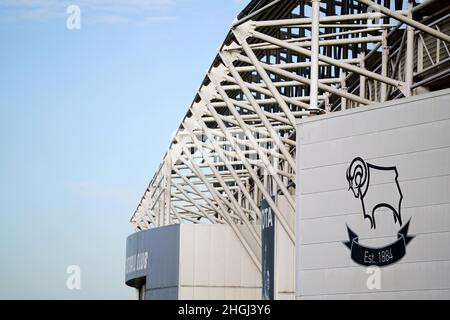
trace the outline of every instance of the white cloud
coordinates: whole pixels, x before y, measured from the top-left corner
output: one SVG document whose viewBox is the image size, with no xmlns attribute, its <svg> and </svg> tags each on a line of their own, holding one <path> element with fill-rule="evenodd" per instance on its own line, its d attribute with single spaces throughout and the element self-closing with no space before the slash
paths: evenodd
<svg viewBox="0 0 450 320">
<path fill-rule="evenodd" d="M 172 21 L 176 19 L 176 17 L 174 16 L 148 16 L 150 17 L 145 17 L 145 21 L 148 22 L 159 22 Z"/>
<path fill-rule="evenodd" d="M 82 18 L 97 23 L 113 24 L 144 20 L 148 22 L 173 20 L 164 14 L 168 10 L 172 9 L 175 4 L 175 0 L 0 0 L 0 20 L 5 21 L 18 21 L 22 20 L 37 21 L 47 21 L 56 18 L 63 18 L 66 14 L 66 9 L 70 4 L 78 5 L 81 9 Z"/>
<path fill-rule="evenodd" d="M 19 11 L 17 17 L 19 19 L 27 20 L 40 21 L 46 21 L 59 15 L 57 11 L 55 10 L 49 10 L 46 8 L 29 8 L 31 9 Z"/>
<path fill-rule="evenodd" d="M 109 25 L 116 24 L 125 24 L 130 22 L 128 18 L 124 16 L 110 14 L 108 15 L 101 15 L 95 16 L 93 20 L 95 23 L 104 24 L 111 24 Z"/>
</svg>

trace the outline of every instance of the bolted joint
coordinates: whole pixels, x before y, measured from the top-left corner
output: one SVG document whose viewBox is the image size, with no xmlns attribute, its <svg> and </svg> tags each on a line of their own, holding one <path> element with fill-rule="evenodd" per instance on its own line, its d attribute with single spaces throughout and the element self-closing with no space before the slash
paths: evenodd
<svg viewBox="0 0 450 320">
<path fill-rule="evenodd" d="M 206 104 L 204 100 L 199 101 L 201 102 L 194 102 L 191 107 L 191 112 L 193 116 L 192 118 L 196 121 L 201 121 L 202 116 L 206 114 L 207 114 L 207 108 Z"/>
<path fill-rule="evenodd" d="M 319 108 L 315 108 L 317 109 L 309 109 L 310 115 L 318 115 L 327 113 L 327 111 Z M 331 110 L 331 106 L 327 106 L 330 108 Z"/>
<path fill-rule="evenodd" d="M 206 107 L 206 104 L 209 103 L 217 97 L 218 92 L 217 92 L 215 83 L 211 74 L 209 72 L 208 76 L 212 82 L 207 85 L 202 86 L 198 93 L 201 99 L 204 106 Z"/>
<path fill-rule="evenodd" d="M 252 37 L 256 28 L 256 23 L 252 20 L 250 20 L 237 26 L 231 29 L 232 32 L 240 44 L 241 44 L 246 41 L 247 38 Z"/>
<path fill-rule="evenodd" d="M 404 96 L 407 97 L 411 95 L 411 90 L 410 85 L 404 82 L 398 82 L 398 83 L 397 87 Z"/>
<path fill-rule="evenodd" d="M 183 121 L 182 125 L 188 132 L 192 133 L 196 130 L 201 130 L 201 127 L 197 120 L 193 117 L 188 117 Z"/>
<path fill-rule="evenodd" d="M 212 86 L 209 90 L 210 95 L 209 95 L 207 100 L 205 100 L 209 102 L 212 100 L 211 97 L 214 98 L 217 96 L 217 91 L 216 87 L 222 82 L 226 80 L 226 76 L 228 75 L 228 69 L 224 64 L 220 64 L 216 67 L 212 68 L 210 72 L 208 73 L 208 77 L 210 78 Z M 228 58 L 229 54 L 225 51 L 222 58 L 222 52 L 221 55 L 222 60 Z"/>
<path fill-rule="evenodd" d="M 174 142 L 171 146 L 168 152 L 170 153 L 170 158 L 172 166 L 179 160 L 182 154 L 184 145 L 188 142 L 188 138 L 184 132 L 180 131 L 179 132 L 175 138 L 174 137 Z"/>
<path fill-rule="evenodd" d="M 225 67 L 227 67 L 233 64 L 234 61 L 238 60 L 240 53 L 240 51 L 236 50 L 231 51 L 227 50 L 228 51 L 222 50 L 224 51 L 219 52 L 219 56 L 220 56 L 226 70 L 225 74 L 228 73 L 228 69 Z"/>
<path fill-rule="evenodd" d="M 222 51 L 227 51 L 241 53 L 243 51 L 241 46 L 237 43 L 234 41 L 233 41 L 228 45 L 224 45 L 222 49 Z M 221 50 L 217 51 L 220 53 Z"/>
</svg>

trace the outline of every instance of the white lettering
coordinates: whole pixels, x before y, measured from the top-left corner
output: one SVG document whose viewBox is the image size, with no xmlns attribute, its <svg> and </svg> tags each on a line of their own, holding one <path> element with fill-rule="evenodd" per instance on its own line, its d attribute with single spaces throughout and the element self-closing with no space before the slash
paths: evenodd
<svg viewBox="0 0 450 320">
<path fill-rule="evenodd" d="M 270 208 L 266 208 L 262 210 L 262 227 L 263 229 L 274 226 L 273 225 L 273 218 L 272 209 Z"/>
<path fill-rule="evenodd" d="M 199 306 L 193 307 L 195 306 L 189 306 L 187 303 L 185 306 L 181 307 L 179 307 L 178 314 L 181 315 L 203 315 L 207 318 L 211 315 L 212 309 L 212 307 L 205 307 Z"/>
<path fill-rule="evenodd" d="M 148 252 L 142 252 L 135 255 L 133 255 L 126 258 L 126 274 L 147 269 L 148 257 Z"/>
</svg>

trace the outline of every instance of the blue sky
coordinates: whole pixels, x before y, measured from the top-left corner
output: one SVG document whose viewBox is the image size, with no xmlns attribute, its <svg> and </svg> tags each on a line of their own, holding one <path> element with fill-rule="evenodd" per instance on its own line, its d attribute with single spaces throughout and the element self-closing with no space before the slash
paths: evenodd
<svg viewBox="0 0 450 320">
<path fill-rule="evenodd" d="M 171 136 L 189 106 L 233 19 L 246 4 L 246 0 L 82 0 L 76 1 L 54 0 L 0 0 L 0 242 L 0 299 L 28 298 L 35 299 L 60 298 L 75 299 L 134 298 L 134 291 L 124 285 L 125 237 L 133 231 L 129 219 L 170 141 Z M 66 7 L 71 4 L 79 5 L 81 12 L 81 30 L 66 29 Z M 81 290 L 67 290 L 66 285 L 68 265 L 79 265 L 81 269 Z"/>
</svg>

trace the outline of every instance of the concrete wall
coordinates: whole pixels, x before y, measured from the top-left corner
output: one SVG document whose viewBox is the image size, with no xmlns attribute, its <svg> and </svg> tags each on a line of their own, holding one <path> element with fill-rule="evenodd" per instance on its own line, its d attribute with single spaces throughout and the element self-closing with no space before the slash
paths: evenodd
<svg viewBox="0 0 450 320">
<path fill-rule="evenodd" d="M 297 130 L 297 167 L 296 252 L 297 298 L 384 298 L 420 298 L 450 298 L 450 89 L 429 94 L 312 118 L 300 121 Z M 369 220 L 363 217 L 361 201 L 351 193 L 346 177 L 346 170 L 355 157 L 360 157 L 369 163 L 380 166 L 397 166 L 398 180 L 403 196 L 401 211 L 403 225 L 410 219 L 409 234 L 416 236 L 406 247 L 406 254 L 399 262 L 381 268 L 381 288 L 368 290 L 366 267 L 356 264 L 351 258 L 349 249 L 342 242 L 349 240 L 346 225 L 358 234 L 360 242 L 373 247 L 382 246 L 396 241 L 400 227 L 389 210 L 376 212 L 376 228 L 372 229 Z M 370 197 L 396 202 L 395 181 L 374 169 L 370 182 Z"/>
</svg>

